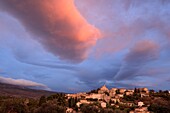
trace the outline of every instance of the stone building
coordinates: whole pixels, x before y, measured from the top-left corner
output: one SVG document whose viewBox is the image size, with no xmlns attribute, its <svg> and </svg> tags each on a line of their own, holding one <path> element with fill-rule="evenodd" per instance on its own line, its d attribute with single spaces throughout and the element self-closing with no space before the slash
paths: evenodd
<svg viewBox="0 0 170 113">
<path fill-rule="evenodd" d="M 116 92 L 117 88 L 114 88 L 110 89 L 109 93 L 110 97 L 114 97 L 116 94 Z"/>
<path fill-rule="evenodd" d="M 98 91 L 99 94 L 102 94 L 106 92 L 109 92 L 109 90 L 105 85 L 101 87 Z"/>
<path fill-rule="evenodd" d="M 121 88 L 120 90 L 119 88 L 119 92 L 122 94 L 125 93 L 126 89 L 125 88 Z"/>
</svg>

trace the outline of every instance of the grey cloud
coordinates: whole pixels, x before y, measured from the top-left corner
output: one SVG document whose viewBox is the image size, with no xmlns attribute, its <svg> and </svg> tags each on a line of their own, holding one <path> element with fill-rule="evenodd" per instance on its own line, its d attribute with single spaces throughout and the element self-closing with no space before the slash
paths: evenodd
<svg viewBox="0 0 170 113">
<path fill-rule="evenodd" d="M 102 67 L 101 69 L 95 70 L 80 68 L 78 72 L 77 70 L 76 76 L 78 79 L 78 81 L 76 83 L 79 85 L 85 85 L 91 88 L 92 89 L 98 88 L 104 84 L 108 81 L 114 81 L 114 76 L 119 72 L 120 68 L 120 64 L 115 63 L 113 64 L 108 67 Z"/>
<path fill-rule="evenodd" d="M 79 69 L 75 66 L 73 65 L 68 65 L 60 63 L 57 63 L 53 64 L 48 62 L 38 61 L 31 61 L 33 62 L 29 61 L 17 60 L 20 61 L 22 63 L 24 63 L 30 65 L 38 66 L 43 67 L 54 69 L 59 69 L 71 71 L 75 71 Z"/>
<path fill-rule="evenodd" d="M 120 70 L 115 77 L 116 80 L 118 80 L 131 79 L 137 76 L 141 76 L 139 72 L 138 74 L 139 70 L 140 70 L 147 64 L 148 64 L 153 61 L 157 60 L 159 57 L 160 52 L 158 44 L 154 43 L 155 42 L 148 40 L 144 40 L 146 41 L 142 41 L 134 45 L 135 46 L 131 48 L 129 52 L 125 57 Z"/>
</svg>

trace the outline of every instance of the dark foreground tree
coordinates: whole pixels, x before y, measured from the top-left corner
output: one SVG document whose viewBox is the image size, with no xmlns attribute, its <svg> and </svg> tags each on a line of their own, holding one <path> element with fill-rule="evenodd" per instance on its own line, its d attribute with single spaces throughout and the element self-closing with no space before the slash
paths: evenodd
<svg viewBox="0 0 170 113">
<path fill-rule="evenodd" d="M 62 106 L 60 106 L 54 103 L 45 103 L 40 106 L 42 107 L 40 107 L 35 110 L 34 109 L 34 113 L 65 113 L 66 112 L 66 108 Z"/>
</svg>

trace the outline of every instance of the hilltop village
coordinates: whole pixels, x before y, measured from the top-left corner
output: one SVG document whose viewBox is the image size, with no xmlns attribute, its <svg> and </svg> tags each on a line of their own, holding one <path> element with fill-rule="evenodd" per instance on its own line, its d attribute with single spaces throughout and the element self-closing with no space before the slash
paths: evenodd
<svg viewBox="0 0 170 113">
<path fill-rule="evenodd" d="M 0 84 L 0 113 L 170 113 L 170 92 L 167 90 L 164 91 L 160 90 L 159 91 L 149 90 L 146 88 L 136 88 L 129 90 L 131 89 L 119 88 L 114 88 L 108 89 L 105 85 L 98 89 L 83 93 L 71 94 L 52 92 L 47 91 L 35 90 L 18 86 L 15 86 L 7 84 Z"/>
<path fill-rule="evenodd" d="M 151 101 L 151 94 L 155 94 L 157 93 L 153 91 L 155 90 L 150 90 L 149 92 L 148 88 L 137 88 L 133 89 L 117 88 L 112 88 L 109 90 L 105 85 L 100 88 L 96 90 L 92 90 L 91 92 L 86 93 L 68 94 L 66 96 L 69 103 L 72 104 L 71 102 L 75 102 L 78 111 L 80 111 L 80 107 L 84 105 L 93 105 L 94 108 L 94 106 L 97 108 L 106 108 L 121 109 L 128 110 L 125 112 L 134 113 L 150 113 L 150 111 L 148 111 L 148 107 L 150 107 Z M 70 107 L 74 107 L 72 106 L 69 107 L 71 108 L 67 108 L 67 113 L 72 113 L 76 112 Z M 152 97 L 153 101 L 157 97 Z M 167 92 L 168 94 L 169 96 L 169 92 Z M 98 112 L 100 112 L 99 110 Z M 120 112 L 119 110 L 118 112 Z"/>
</svg>

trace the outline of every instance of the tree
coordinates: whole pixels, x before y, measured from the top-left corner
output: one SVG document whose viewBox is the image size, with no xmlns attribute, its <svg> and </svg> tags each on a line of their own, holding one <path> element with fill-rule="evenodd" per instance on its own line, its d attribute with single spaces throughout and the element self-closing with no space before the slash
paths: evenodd
<svg viewBox="0 0 170 113">
<path fill-rule="evenodd" d="M 91 105 L 83 104 L 80 108 L 83 113 L 98 113 L 98 109 L 95 105 Z"/>
<path fill-rule="evenodd" d="M 38 108 L 34 110 L 34 113 L 65 113 L 66 112 L 66 108 L 64 106 L 60 106 L 52 102 L 48 102 L 48 103 L 41 104 L 43 105 Z"/>
<path fill-rule="evenodd" d="M 40 106 L 44 103 L 46 103 L 46 97 L 45 96 L 41 96 L 39 102 L 39 106 Z"/>
<path fill-rule="evenodd" d="M 116 91 L 116 94 L 120 94 L 120 90 L 118 88 Z"/>
<path fill-rule="evenodd" d="M 163 91 L 165 94 L 169 94 L 169 92 L 170 91 L 167 90 Z"/>
<path fill-rule="evenodd" d="M 161 98 L 163 97 L 159 98 L 161 97 L 154 99 L 150 106 L 148 108 L 149 111 L 153 111 L 155 113 L 169 113 L 170 109 L 170 103 L 167 99 L 166 101 L 165 98 Z"/>
<path fill-rule="evenodd" d="M 152 89 L 148 92 L 152 93 L 156 92 Z"/>
<path fill-rule="evenodd" d="M 8 99 L 5 101 L 4 102 L 0 107 L 0 113 L 28 113 L 28 111 L 25 105 L 24 104 L 24 100 L 23 99 L 13 98 L 12 99 Z"/>
<path fill-rule="evenodd" d="M 140 92 L 139 88 L 135 88 L 134 93 L 140 93 Z"/>
<path fill-rule="evenodd" d="M 162 90 L 159 90 L 159 93 L 162 93 Z"/>
<path fill-rule="evenodd" d="M 71 108 L 75 107 L 77 102 L 78 101 L 74 98 L 70 98 L 68 101 L 68 106 Z"/>
</svg>

